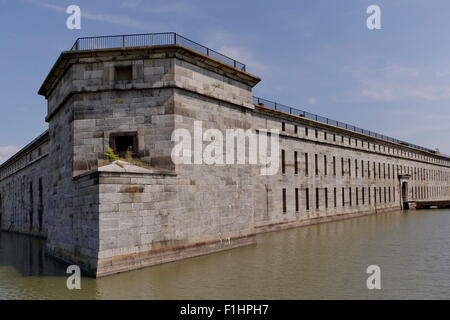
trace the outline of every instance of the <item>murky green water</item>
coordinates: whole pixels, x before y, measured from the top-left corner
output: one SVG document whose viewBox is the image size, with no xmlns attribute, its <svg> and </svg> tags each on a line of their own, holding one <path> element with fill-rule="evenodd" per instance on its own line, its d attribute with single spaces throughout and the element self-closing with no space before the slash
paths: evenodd
<svg viewBox="0 0 450 320">
<path fill-rule="evenodd" d="M 65 266 L 44 255 L 44 242 L 38 239 L 7 233 L 0 233 L 0 299 L 374 299 L 383 298 L 406 299 L 450 299 L 450 209 L 388 213 L 259 235 L 257 245 L 97 279 L 83 278 L 81 284 L 82 290 L 67 290 Z M 366 286 L 366 267 L 374 264 L 381 268 L 381 290 L 368 290 Z"/>
</svg>

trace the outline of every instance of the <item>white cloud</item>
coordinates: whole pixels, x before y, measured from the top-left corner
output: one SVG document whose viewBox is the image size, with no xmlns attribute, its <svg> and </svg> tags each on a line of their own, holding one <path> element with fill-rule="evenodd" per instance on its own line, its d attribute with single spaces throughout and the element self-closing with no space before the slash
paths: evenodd
<svg viewBox="0 0 450 320">
<path fill-rule="evenodd" d="M 166 3 L 158 5 L 146 6 L 138 9 L 142 10 L 141 9 L 145 12 L 150 13 L 179 13 L 186 14 L 187 12 L 191 12 L 192 6 L 187 4 L 183 2 L 178 2 L 174 3 L 169 3 L 171 4 Z"/>
<path fill-rule="evenodd" d="M 387 102 L 420 99 L 428 101 L 443 101 L 450 100 L 450 78 L 445 79 L 443 73 L 438 73 L 434 70 L 446 70 L 448 65 L 445 61 L 430 67 L 406 67 L 398 65 L 391 65 L 380 68 L 371 69 L 366 67 L 353 70 L 352 73 L 353 78 L 358 82 L 360 87 L 359 94 L 363 97 L 378 101 Z"/>
<path fill-rule="evenodd" d="M 109 23 L 122 26 L 135 28 L 139 29 L 148 30 L 155 27 L 149 24 L 149 23 L 130 18 L 129 16 L 123 15 L 116 15 L 100 14 L 92 13 L 82 10 L 81 16 L 82 20 L 84 17 L 85 19 Z"/>
<path fill-rule="evenodd" d="M 269 69 L 268 65 L 258 61 L 252 52 L 245 48 L 233 46 L 222 46 L 217 49 L 218 52 L 222 54 L 240 62 L 247 66 L 247 71 L 254 74 L 258 76 L 262 76 L 262 74 L 266 73 Z"/>
<path fill-rule="evenodd" d="M 262 62 L 256 54 L 248 48 L 244 46 L 235 44 L 244 43 L 250 43 L 250 39 L 245 39 L 233 33 L 234 34 L 221 30 L 208 31 L 202 42 L 207 46 L 232 59 L 239 61 L 247 66 L 247 71 L 256 75 L 262 77 L 270 71 L 269 64 Z"/>
<path fill-rule="evenodd" d="M 146 21 L 141 21 L 130 17 L 126 15 L 99 14 L 98 13 L 90 12 L 85 10 L 81 6 L 81 18 L 95 21 L 104 22 L 117 25 L 145 30 L 158 29 L 163 27 L 153 23 Z M 29 3 L 58 12 L 66 13 L 66 8 L 61 6 L 56 5 L 41 1 L 33 0 L 27 0 Z"/>
<path fill-rule="evenodd" d="M 311 98 L 307 98 L 309 99 L 307 100 L 309 104 L 313 104 L 317 103 L 317 99 L 314 97 L 309 97 Z"/>
<path fill-rule="evenodd" d="M 8 159 L 18 151 L 20 150 L 20 147 L 14 146 L 0 146 L 0 164 L 7 160 Z"/>
<path fill-rule="evenodd" d="M 35 4 L 42 7 L 50 9 L 55 11 L 62 12 L 66 12 L 66 9 L 63 7 L 62 7 L 55 5 L 44 2 L 37 1 L 33 0 L 29 0 L 28 2 Z"/>
<path fill-rule="evenodd" d="M 374 100 L 387 102 L 417 98 L 423 99 L 429 101 L 435 101 L 450 100 L 450 87 L 441 85 L 425 85 L 403 84 L 397 84 L 387 83 L 383 84 L 372 84 L 367 88 L 362 90 L 361 94 Z"/>
<path fill-rule="evenodd" d="M 127 1 L 122 1 L 122 4 L 121 2 L 120 7 L 125 8 L 133 8 L 138 6 L 142 4 L 142 0 L 125 0 Z"/>
</svg>

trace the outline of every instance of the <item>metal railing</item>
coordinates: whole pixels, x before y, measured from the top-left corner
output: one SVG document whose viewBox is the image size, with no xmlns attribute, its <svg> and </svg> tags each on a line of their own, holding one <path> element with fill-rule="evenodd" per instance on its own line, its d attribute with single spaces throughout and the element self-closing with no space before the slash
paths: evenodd
<svg viewBox="0 0 450 320">
<path fill-rule="evenodd" d="M 201 53 L 224 63 L 242 71 L 246 71 L 246 65 L 236 60 L 230 58 L 220 53 L 182 36 L 176 33 L 170 32 L 172 33 L 160 33 L 138 34 L 107 36 L 88 37 L 78 38 L 75 42 L 70 51 L 77 50 L 90 50 L 116 48 L 124 48 L 146 46 L 169 45 L 178 44 Z"/>
<path fill-rule="evenodd" d="M 298 109 L 281 104 L 254 96 L 253 99 L 253 103 L 257 105 L 261 105 L 269 108 L 275 110 L 284 112 L 305 118 L 348 130 L 370 136 L 387 141 L 392 142 L 421 150 L 427 152 L 436 153 L 435 150 L 429 149 L 397 139 L 374 132 L 357 127 L 346 123 L 334 120 Z"/>
</svg>

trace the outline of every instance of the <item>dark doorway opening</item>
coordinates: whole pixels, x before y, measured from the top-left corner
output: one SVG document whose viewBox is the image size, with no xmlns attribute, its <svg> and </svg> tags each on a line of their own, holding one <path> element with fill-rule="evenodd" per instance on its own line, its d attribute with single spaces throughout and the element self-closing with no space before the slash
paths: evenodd
<svg viewBox="0 0 450 320">
<path fill-rule="evenodd" d="M 137 156 L 138 146 L 137 132 L 121 132 L 119 133 L 110 133 L 110 145 L 114 152 L 121 157 L 125 157 L 128 151 L 133 156 Z"/>
<path fill-rule="evenodd" d="M 34 203 L 33 188 L 33 184 L 31 181 L 29 184 L 29 200 L 30 204 L 29 215 L 29 222 L 30 220 L 29 229 L 32 230 L 33 228 L 33 223 Z"/>
<path fill-rule="evenodd" d="M 38 206 L 38 222 L 39 232 L 43 231 L 42 230 L 42 226 L 44 210 L 43 205 L 43 187 L 42 178 L 39 178 L 38 189 L 38 197 L 39 201 Z"/>
<path fill-rule="evenodd" d="M 2 219 L 3 209 L 2 196 L 0 193 L 0 229 L 2 225 Z"/>
<path fill-rule="evenodd" d="M 131 81 L 133 77 L 132 71 L 132 67 L 131 65 L 129 66 L 116 66 L 115 69 L 116 76 L 115 79 L 119 81 Z"/>
<path fill-rule="evenodd" d="M 403 208 L 405 209 L 409 209 L 408 196 L 408 184 L 407 182 L 403 182 L 402 185 L 402 196 Z"/>
</svg>

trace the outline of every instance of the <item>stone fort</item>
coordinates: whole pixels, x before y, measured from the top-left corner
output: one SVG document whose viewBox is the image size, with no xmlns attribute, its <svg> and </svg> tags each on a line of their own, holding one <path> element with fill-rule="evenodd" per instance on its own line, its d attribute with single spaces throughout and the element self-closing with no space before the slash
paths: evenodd
<svg viewBox="0 0 450 320">
<path fill-rule="evenodd" d="M 432 150 L 252 96 L 252 89 L 261 79 L 245 71 L 245 65 L 174 33 L 79 38 L 70 50 L 61 53 L 39 90 L 48 102 L 47 130 L 0 166 L 0 229 L 44 237 L 48 254 L 67 263 L 79 265 L 85 273 L 97 277 L 256 243 L 258 233 L 408 208 L 413 202 L 450 200 L 450 157 Z M 205 129 L 279 130 L 279 169 L 275 175 L 260 175 L 260 164 L 174 164 L 171 154 L 175 144 L 171 134 L 178 128 L 194 131 L 194 121 L 201 121 Z M 109 148 L 123 158 L 125 153 L 137 161 L 111 161 L 105 154 Z"/>
</svg>

